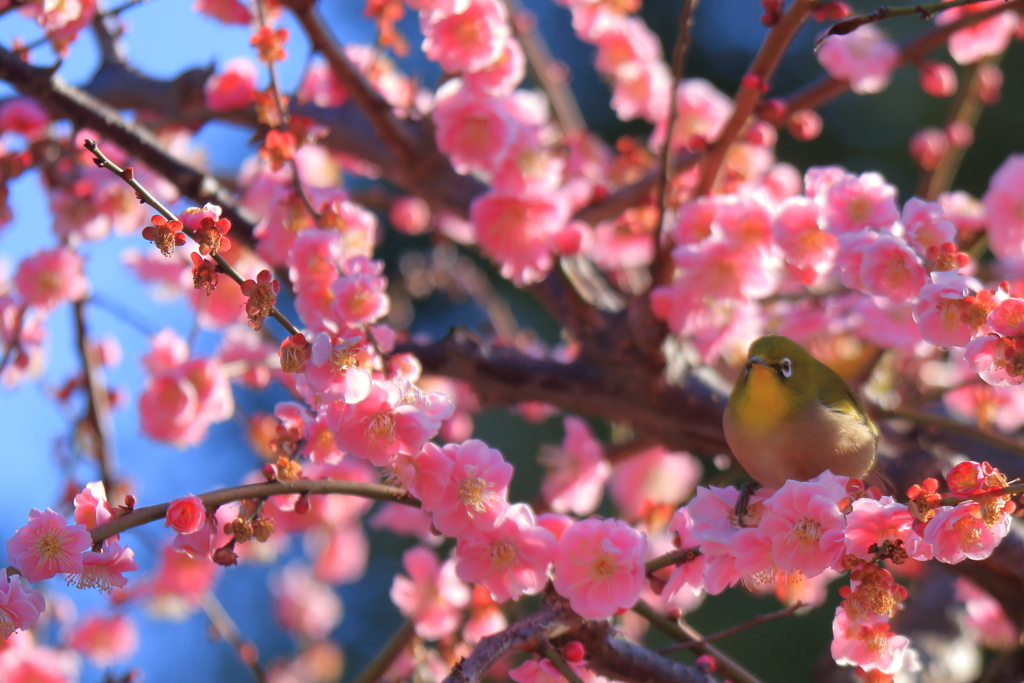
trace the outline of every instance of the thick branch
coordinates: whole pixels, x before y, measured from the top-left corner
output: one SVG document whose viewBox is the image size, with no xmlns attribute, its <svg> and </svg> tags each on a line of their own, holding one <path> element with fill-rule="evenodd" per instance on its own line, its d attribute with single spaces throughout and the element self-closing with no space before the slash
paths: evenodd
<svg viewBox="0 0 1024 683">
<path fill-rule="evenodd" d="M 571 635 L 582 643 L 587 654 L 587 667 L 597 673 L 614 680 L 642 683 L 712 683 L 715 679 L 700 669 L 671 660 L 636 643 L 615 634 L 606 622 L 589 622 Z"/>
</svg>

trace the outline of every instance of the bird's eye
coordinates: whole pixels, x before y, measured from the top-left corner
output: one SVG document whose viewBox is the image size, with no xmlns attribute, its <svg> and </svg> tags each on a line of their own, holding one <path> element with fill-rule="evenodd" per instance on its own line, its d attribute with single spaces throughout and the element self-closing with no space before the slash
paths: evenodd
<svg viewBox="0 0 1024 683">
<path fill-rule="evenodd" d="M 781 373 L 785 378 L 789 378 L 792 374 L 792 365 L 790 359 L 787 358 L 783 358 L 780 364 Z"/>
</svg>

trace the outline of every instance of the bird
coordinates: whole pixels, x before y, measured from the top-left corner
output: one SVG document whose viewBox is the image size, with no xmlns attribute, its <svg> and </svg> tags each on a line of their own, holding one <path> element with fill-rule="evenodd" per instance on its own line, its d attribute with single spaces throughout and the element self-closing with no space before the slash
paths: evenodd
<svg viewBox="0 0 1024 683">
<path fill-rule="evenodd" d="M 723 424 L 726 440 L 736 459 L 757 483 L 769 489 L 778 489 L 788 480 L 807 481 L 828 470 L 835 474 L 863 480 L 874 467 L 879 430 L 868 415 L 864 401 L 836 372 L 815 358 L 795 341 L 781 335 L 768 335 L 755 340 L 749 348 L 745 366 L 732 391 L 724 413 Z"/>
</svg>

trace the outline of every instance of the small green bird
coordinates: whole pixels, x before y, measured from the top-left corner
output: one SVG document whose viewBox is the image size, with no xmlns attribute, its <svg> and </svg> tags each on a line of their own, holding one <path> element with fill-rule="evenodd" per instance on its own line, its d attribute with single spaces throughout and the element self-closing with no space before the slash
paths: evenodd
<svg viewBox="0 0 1024 683">
<path fill-rule="evenodd" d="M 797 343 L 783 336 L 769 335 L 757 339 L 750 347 L 745 368 L 735 385 L 725 411 L 723 423 L 726 439 L 734 455 L 750 476 L 763 486 L 777 490 L 788 479 L 806 481 L 829 469 L 834 474 L 864 479 L 875 463 L 878 429 L 869 417 L 864 402 L 836 372 L 813 357 Z"/>
</svg>

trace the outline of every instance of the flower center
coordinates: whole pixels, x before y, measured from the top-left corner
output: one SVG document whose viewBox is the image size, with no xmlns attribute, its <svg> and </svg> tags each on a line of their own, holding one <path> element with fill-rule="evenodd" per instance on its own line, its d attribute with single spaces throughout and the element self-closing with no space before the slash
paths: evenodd
<svg viewBox="0 0 1024 683">
<path fill-rule="evenodd" d="M 63 536 L 59 532 L 53 531 L 48 531 L 43 534 L 36 544 L 36 549 L 41 558 L 49 562 L 57 560 L 66 555 Z"/>
<path fill-rule="evenodd" d="M 791 532 L 790 537 L 801 545 L 805 550 L 817 544 L 821 537 L 821 530 L 818 523 L 808 518 L 803 518 L 795 524 Z"/>
<path fill-rule="evenodd" d="M 866 196 L 857 196 L 849 201 L 847 210 L 849 219 L 855 222 L 863 222 L 867 220 L 870 214 L 870 210 L 871 206 L 870 201 Z"/>
<path fill-rule="evenodd" d="M 508 568 L 513 564 L 516 558 L 516 548 L 509 540 L 504 540 L 495 544 L 492 548 L 492 560 L 494 564 L 501 568 Z"/>
<path fill-rule="evenodd" d="M 886 278 L 889 284 L 892 289 L 898 289 L 905 284 L 909 276 L 909 272 L 902 260 L 894 260 L 886 267 Z"/>
<path fill-rule="evenodd" d="M 0 637 L 5 639 L 14 633 L 15 630 L 11 616 L 4 608 L 0 607 Z"/>
<path fill-rule="evenodd" d="M 458 495 L 460 500 L 467 509 L 469 516 L 472 517 L 474 512 L 484 513 L 487 509 L 487 482 L 483 478 L 477 477 L 471 477 L 461 481 L 459 485 Z"/>
<path fill-rule="evenodd" d="M 385 445 L 390 445 L 394 442 L 396 437 L 395 430 L 395 420 L 392 411 L 385 411 L 377 414 L 371 419 L 367 428 L 367 434 L 370 438 L 371 444 L 376 445 L 382 443 Z"/>
<path fill-rule="evenodd" d="M 596 558 L 593 565 L 593 572 L 596 577 L 603 579 L 611 577 L 614 574 L 616 566 L 615 557 L 611 554 L 606 552 L 602 552 Z"/>
</svg>

